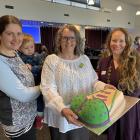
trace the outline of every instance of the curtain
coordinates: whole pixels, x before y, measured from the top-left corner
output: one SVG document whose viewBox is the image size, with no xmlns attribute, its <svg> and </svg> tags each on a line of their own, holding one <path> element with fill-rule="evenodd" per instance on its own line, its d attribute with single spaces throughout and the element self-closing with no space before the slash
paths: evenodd
<svg viewBox="0 0 140 140">
<path fill-rule="evenodd" d="M 85 43 L 87 48 L 101 49 L 103 46 L 105 42 L 107 36 L 110 31 L 110 29 L 106 29 L 98 28 L 100 29 L 96 28 L 98 29 L 94 28 L 96 29 L 85 29 L 85 33 L 86 43 Z"/>
<path fill-rule="evenodd" d="M 55 38 L 58 28 L 59 27 L 54 27 L 50 26 L 52 27 L 46 26 L 42 26 L 44 27 L 40 27 L 41 39 L 41 43 L 46 46 L 49 52 L 49 54 L 53 53 L 54 52 L 55 44 Z"/>
</svg>

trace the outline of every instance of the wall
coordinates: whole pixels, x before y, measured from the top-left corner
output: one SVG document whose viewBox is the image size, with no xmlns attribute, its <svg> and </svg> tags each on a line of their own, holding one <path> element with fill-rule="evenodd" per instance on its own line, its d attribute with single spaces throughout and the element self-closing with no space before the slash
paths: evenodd
<svg viewBox="0 0 140 140">
<path fill-rule="evenodd" d="M 69 6 L 48 2 L 44 0 L 0 0 L 0 15 L 11 14 L 23 19 L 38 20 L 52 22 L 64 23 L 68 23 L 86 25 L 112 27 L 117 27 L 119 26 L 129 28 L 133 28 L 135 25 L 134 20 L 135 22 L 135 9 L 133 6 L 127 5 L 122 3 L 124 10 L 120 12 L 116 12 L 115 8 L 120 3 L 114 0 L 102 0 L 102 4 L 101 2 L 102 7 L 109 9 L 113 10 L 112 11 L 111 13 L 101 11 L 97 11 Z M 7 9 L 3 6 L 8 5 L 12 5 L 16 8 L 12 10 L 11 9 Z M 63 13 L 68 13 L 70 17 L 65 17 Z M 107 19 L 111 20 L 109 21 L 111 22 L 107 22 Z M 130 22 L 130 24 L 127 23 Z"/>
<path fill-rule="evenodd" d="M 135 16 L 135 26 L 136 30 L 140 30 L 140 14 L 139 16 Z"/>
</svg>

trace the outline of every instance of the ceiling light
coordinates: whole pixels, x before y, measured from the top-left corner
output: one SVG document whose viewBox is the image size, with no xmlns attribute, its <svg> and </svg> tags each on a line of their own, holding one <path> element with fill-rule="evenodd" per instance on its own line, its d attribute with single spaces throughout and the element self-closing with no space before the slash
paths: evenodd
<svg viewBox="0 0 140 140">
<path fill-rule="evenodd" d="M 88 5 L 94 5 L 95 4 L 94 0 L 87 0 Z"/>
<path fill-rule="evenodd" d="M 119 6 L 115 9 L 118 11 L 122 11 L 122 7 L 120 6 Z"/>
<path fill-rule="evenodd" d="M 140 11 L 138 11 L 137 10 L 136 15 L 140 15 Z"/>
</svg>

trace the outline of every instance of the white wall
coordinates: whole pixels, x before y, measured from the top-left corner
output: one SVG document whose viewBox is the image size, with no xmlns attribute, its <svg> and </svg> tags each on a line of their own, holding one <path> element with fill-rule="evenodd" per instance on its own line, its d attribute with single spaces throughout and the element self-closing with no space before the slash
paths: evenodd
<svg viewBox="0 0 140 140">
<path fill-rule="evenodd" d="M 113 9 L 111 13 L 99 12 L 92 10 L 74 7 L 72 6 L 68 6 L 60 4 L 53 3 L 40 0 L 0 0 L 0 15 L 11 14 L 12 14 L 22 19 L 38 20 L 52 22 L 65 23 L 69 23 L 85 25 L 113 27 L 117 27 L 119 26 L 129 28 L 134 28 L 135 24 L 134 22 L 135 20 L 135 13 L 136 9 L 132 6 L 121 3 L 124 9 L 122 12 L 116 12 L 116 6 L 121 2 L 119 2 L 112 0 L 102 0 L 102 6 L 106 8 Z M 8 5 L 12 5 L 16 8 L 12 10 L 11 9 L 7 9 L 3 6 Z M 63 13 L 67 13 L 71 16 L 65 17 Z M 107 22 L 107 18 L 108 19 L 112 20 L 109 22 Z M 132 24 L 128 24 L 129 21 Z"/>
<path fill-rule="evenodd" d="M 135 19 L 135 26 L 136 28 L 140 28 L 140 15 L 138 16 L 136 16 Z"/>
</svg>

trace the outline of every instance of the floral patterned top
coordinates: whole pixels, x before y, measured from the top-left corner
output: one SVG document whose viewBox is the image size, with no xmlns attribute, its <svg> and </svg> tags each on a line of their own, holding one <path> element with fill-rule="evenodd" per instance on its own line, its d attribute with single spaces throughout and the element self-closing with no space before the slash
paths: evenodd
<svg viewBox="0 0 140 140">
<path fill-rule="evenodd" d="M 0 122 L 1 122 L 7 136 L 12 137 L 16 136 L 16 137 L 28 131 L 31 127 L 34 121 L 34 119 L 36 115 L 36 100 L 35 100 L 39 95 L 39 88 L 38 86 L 34 86 L 34 81 L 32 73 L 31 73 L 27 67 L 23 62 L 17 54 L 15 57 L 8 57 L 1 54 L 0 55 L 0 68 L 1 66 L 0 73 Z"/>
</svg>

